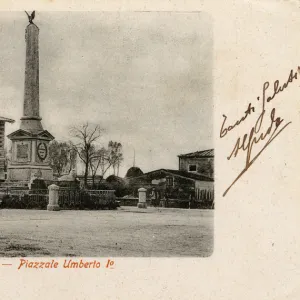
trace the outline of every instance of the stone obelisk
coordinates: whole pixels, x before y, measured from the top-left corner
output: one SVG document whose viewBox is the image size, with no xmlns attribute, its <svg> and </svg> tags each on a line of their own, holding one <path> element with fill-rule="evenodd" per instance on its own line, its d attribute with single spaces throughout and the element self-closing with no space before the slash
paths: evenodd
<svg viewBox="0 0 300 300">
<path fill-rule="evenodd" d="M 46 180 L 53 180 L 53 172 L 49 164 L 49 142 L 55 138 L 47 131 L 43 129 L 39 109 L 39 29 L 32 21 L 35 15 L 35 11 L 28 17 L 30 23 L 26 28 L 25 36 L 26 46 L 25 84 L 24 89 L 23 115 L 21 119 L 20 129 L 7 136 L 12 142 L 12 156 L 10 165 L 8 167 L 8 181 L 29 181 L 33 176 L 42 178 Z"/>
<path fill-rule="evenodd" d="M 23 113 L 23 117 L 21 118 L 21 122 L 20 129 L 27 130 L 31 132 L 38 132 L 43 130 L 41 122 L 42 119 L 39 114 L 39 29 L 33 22 L 27 26 L 25 34 L 26 46 L 26 53 L 25 76 L 24 96 Z"/>
</svg>

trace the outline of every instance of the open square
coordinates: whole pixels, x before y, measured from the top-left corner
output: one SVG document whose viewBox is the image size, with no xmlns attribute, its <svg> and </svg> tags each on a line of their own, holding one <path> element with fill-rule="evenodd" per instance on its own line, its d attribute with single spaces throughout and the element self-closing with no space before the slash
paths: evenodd
<svg viewBox="0 0 300 300">
<path fill-rule="evenodd" d="M 206 257 L 211 255 L 213 248 L 214 170 L 213 115 L 213 20 L 208 13 L 130 12 L 46 12 L 34 11 L 1 13 L 0 55 L 3 59 L 0 69 L 1 88 L 4 92 L 0 108 L 0 220 L 2 232 L 0 239 L 0 256 L 9 257 L 47 256 L 58 257 L 101 257 L 105 256 L 134 257 Z M 25 66 L 20 73 L 19 65 L 25 62 Z"/>
<path fill-rule="evenodd" d="M 140 209 L 133 207 L 122 207 L 115 211 L 106 210 L 94 211 L 64 211 L 52 212 L 40 210 L 12 210 L 4 209 L 0 210 L 0 224 L 1 228 L 0 247 L 0 256 L 9 257 L 52 256 L 56 257 L 69 256 L 96 257 L 108 256 L 121 257 L 160 257 L 197 256 L 206 257 L 211 255 L 213 251 L 213 210 L 199 210 L 168 208 L 158 208 L 150 207 L 146 209 Z"/>
</svg>

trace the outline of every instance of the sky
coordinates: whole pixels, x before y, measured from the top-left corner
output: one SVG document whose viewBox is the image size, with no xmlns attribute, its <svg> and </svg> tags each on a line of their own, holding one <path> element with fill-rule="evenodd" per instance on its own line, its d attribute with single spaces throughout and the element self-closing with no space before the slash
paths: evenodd
<svg viewBox="0 0 300 300">
<path fill-rule="evenodd" d="M 212 87 L 213 23 L 211 17 L 205 13 L 134 12 L 36 12 L 35 24 L 40 28 L 40 112 L 44 129 L 48 130 L 59 141 L 67 141 L 71 139 L 69 132 L 70 127 L 84 123 L 100 124 L 104 131 L 98 145 L 107 145 L 109 140 L 119 141 L 123 144 L 124 162 L 120 169 L 120 176 L 124 176 L 128 168 L 133 165 L 134 149 L 136 165 L 146 172 L 161 168 L 178 169 L 178 155 L 191 152 L 213 148 L 213 95 Z M 16 119 L 16 123 L 6 125 L 6 134 L 18 129 L 23 107 L 25 56 L 25 29 L 29 21 L 24 12 L 0 12 L 0 116 Z"/>
</svg>

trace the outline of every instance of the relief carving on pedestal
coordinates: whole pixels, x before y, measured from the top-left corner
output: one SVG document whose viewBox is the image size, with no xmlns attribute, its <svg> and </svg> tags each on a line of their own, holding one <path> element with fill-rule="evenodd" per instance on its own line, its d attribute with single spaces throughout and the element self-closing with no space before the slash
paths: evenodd
<svg viewBox="0 0 300 300">
<path fill-rule="evenodd" d="M 40 161 L 45 162 L 47 160 L 48 156 L 48 148 L 46 143 L 44 142 L 38 142 L 37 147 L 37 154 L 38 158 Z"/>
</svg>

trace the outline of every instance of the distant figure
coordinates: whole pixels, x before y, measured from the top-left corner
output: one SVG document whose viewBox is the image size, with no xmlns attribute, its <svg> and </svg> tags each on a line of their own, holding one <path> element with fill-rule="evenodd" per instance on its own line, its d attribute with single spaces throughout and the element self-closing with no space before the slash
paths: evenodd
<svg viewBox="0 0 300 300">
<path fill-rule="evenodd" d="M 152 188 L 152 190 L 150 194 L 151 204 L 154 206 L 156 206 L 156 193 L 155 188 Z"/>
<path fill-rule="evenodd" d="M 164 195 L 165 201 L 165 207 L 168 207 L 169 205 L 170 192 L 167 188 L 165 191 L 165 197 Z"/>
<path fill-rule="evenodd" d="M 158 206 L 160 202 L 160 193 L 157 189 L 153 188 L 152 187 L 152 191 L 150 195 L 151 199 L 151 202 L 154 207 Z"/>
<path fill-rule="evenodd" d="M 33 24 L 33 20 L 35 17 L 35 11 L 32 12 L 30 16 L 27 12 L 27 11 L 24 12 L 27 14 L 28 18 L 30 24 Z"/>
<path fill-rule="evenodd" d="M 194 208 L 195 204 L 195 192 L 193 189 L 190 191 L 189 202 L 189 208 Z"/>
</svg>

